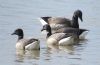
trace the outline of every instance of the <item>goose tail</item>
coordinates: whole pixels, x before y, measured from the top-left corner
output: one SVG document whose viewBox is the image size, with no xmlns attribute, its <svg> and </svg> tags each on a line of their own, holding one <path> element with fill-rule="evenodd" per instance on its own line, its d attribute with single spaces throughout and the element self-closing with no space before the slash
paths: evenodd
<svg viewBox="0 0 100 65">
<path fill-rule="evenodd" d="M 85 38 L 89 31 L 84 31 L 79 37 L 79 39 L 85 39 Z"/>
<path fill-rule="evenodd" d="M 44 25 L 48 24 L 44 19 L 40 18 L 37 19 L 42 23 L 40 24 Z"/>
<path fill-rule="evenodd" d="M 73 44 L 74 40 L 71 35 L 70 37 L 64 38 L 59 41 L 59 45 L 63 45 L 61 46 L 65 45 L 69 45 Z"/>
</svg>

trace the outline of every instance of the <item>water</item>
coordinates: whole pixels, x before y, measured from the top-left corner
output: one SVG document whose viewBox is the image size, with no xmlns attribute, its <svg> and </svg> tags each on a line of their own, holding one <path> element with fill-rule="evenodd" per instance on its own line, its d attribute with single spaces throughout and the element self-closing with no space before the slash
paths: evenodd
<svg viewBox="0 0 100 65">
<path fill-rule="evenodd" d="M 88 65 L 100 65 L 100 43 L 100 22 L 100 1 L 90 0 L 51 0 L 0 0 L 0 65 L 39 65 Z M 40 22 L 36 19 L 42 16 L 61 16 L 66 17 L 71 19 L 73 12 L 77 9 L 79 9 L 83 11 L 83 18 L 84 22 L 80 23 L 80 27 L 83 28 L 90 30 L 90 31 L 86 38 L 87 40 L 80 42 L 81 45 L 69 46 L 64 47 L 60 46 L 59 47 L 51 46 L 51 49 L 46 47 L 45 38 L 44 38 L 45 36 L 41 34 L 41 30 L 40 32 L 42 26 Z M 39 51 L 20 51 L 20 54 L 18 54 L 15 48 L 15 45 L 17 37 L 15 36 L 11 36 L 11 33 L 17 28 L 21 28 L 23 29 L 25 33 L 25 37 L 32 37 L 39 38 L 41 42 L 41 50 Z"/>
</svg>

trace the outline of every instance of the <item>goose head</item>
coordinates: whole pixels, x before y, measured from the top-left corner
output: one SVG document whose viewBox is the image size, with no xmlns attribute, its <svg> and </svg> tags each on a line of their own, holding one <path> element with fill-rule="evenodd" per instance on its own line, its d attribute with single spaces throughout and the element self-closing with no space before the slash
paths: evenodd
<svg viewBox="0 0 100 65">
<path fill-rule="evenodd" d="M 83 21 L 82 16 L 82 11 L 80 10 L 76 10 L 73 15 L 71 24 L 73 28 L 79 28 L 78 18 L 82 21 Z"/>
<path fill-rule="evenodd" d="M 41 30 L 41 31 L 46 30 L 47 32 L 47 37 L 51 36 L 52 35 L 51 30 L 51 28 L 49 24 L 45 24 L 47 25 L 44 25 L 42 29 Z"/>
<path fill-rule="evenodd" d="M 80 10 L 76 10 L 74 13 L 73 17 L 76 18 L 80 17 L 78 18 L 82 21 L 83 21 L 82 16 L 82 11 Z"/>
<path fill-rule="evenodd" d="M 19 28 L 15 30 L 11 35 L 18 35 L 18 40 L 23 38 L 24 34 L 22 29 Z"/>
</svg>

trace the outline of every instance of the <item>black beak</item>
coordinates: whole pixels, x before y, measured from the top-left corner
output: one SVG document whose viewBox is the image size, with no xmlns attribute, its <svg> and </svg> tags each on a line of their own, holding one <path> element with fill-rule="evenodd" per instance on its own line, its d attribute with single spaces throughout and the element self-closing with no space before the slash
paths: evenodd
<svg viewBox="0 0 100 65">
<path fill-rule="evenodd" d="M 42 27 L 41 32 L 44 30 Z"/>
<path fill-rule="evenodd" d="M 80 17 L 79 17 L 82 22 L 83 22 L 82 16 Z"/>
<path fill-rule="evenodd" d="M 44 30 L 48 30 L 47 29 L 44 25 L 43 28 L 42 27 L 41 32 Z"/>
<path fill-rule="evenodd" d="M 17 33 L 13 33 L 10 35 L 15 35 Z"/>
<path fill-rule="evenodd" d="M 41 31 L 46 30 L 47 32 L 51 31 L 50 25 L 46 24 L 47 25 L 44 25 L 42 29 L 41 30 Z"/>
<path fill-rule="evenodd" d="M 42 27 L 44 28 L 41 29 L 41 33 L 43 30 L 47 30 L 47 26 L 46 25 Z"/>
</svg>

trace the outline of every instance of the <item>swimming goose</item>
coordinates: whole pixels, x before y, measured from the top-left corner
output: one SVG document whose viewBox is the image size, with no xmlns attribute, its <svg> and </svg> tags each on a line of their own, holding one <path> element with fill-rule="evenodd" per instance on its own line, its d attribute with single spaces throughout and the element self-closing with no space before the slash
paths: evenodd
<svg viewBox="0 0 100 65">
<path fill-rule="evenodd" d="M 47 24 L 48 24 L 52 27 L 50 28 L 54 30 L 56 29 L 63 28 L 61 27 L 66 27 L 79 28 L 78 18 L 80 18 L 81 21 L 83 21 L 82 16 L 82 11 L 80 10 L 76 10 L 73 15 L 72 20 L 66 18 L 58 17 L 42 17 L 39 19 L 40 21 L 43 25 L 43 26 Z"/>
<path fill-rule="evenodd" d="M 77 34 L 79 37 L 79 39 L 85 39 L 86 35 L 88 34 L 89 30 L 85 29 L 74 28 L 68 27 L 63 27 L 65 28 L 54 29 L 56 30 L 51 30 L 52 34 L 57 33 L 69 33 L 67 34 L 72 33 Z M 43 28 L 49 25 L 47 24 L 43 26 Z"/>
<path fill-rule="evenodd" d="M 12 34 L 13 35 L 18 35 L 18 40 L 16 44 L 16 49 L 20 49 L 25 50 L 25 49 L 30 50 L 36 50 L 40 49 L 40 43 L 39 45 L 40 41 L 38 39 L 30 38 L 31 39 L 26 39 L 24 38 L 24 34 L 22 29 L 19 28 L 15 30 Z"/>
<path fill-rule="evenodd" d="M 78 38 L 77 34 L 68 33 L 70 34 L 64 33 L 58 33 L 52 34 L 50 25 L 46 24 L 48 25 L 43 26 L 42 30 L 41 31 L 45 30 L 49 33 L 47 33 L 47 38 L 46 36 L 47 40 L 47 44 L 50 45 L 69 45 L 73 44 L 75 40 L 78 40 Z"/>
</svg>

